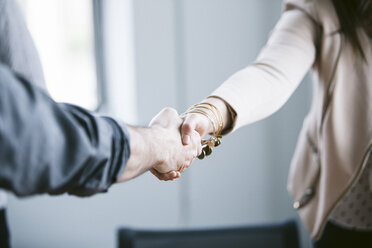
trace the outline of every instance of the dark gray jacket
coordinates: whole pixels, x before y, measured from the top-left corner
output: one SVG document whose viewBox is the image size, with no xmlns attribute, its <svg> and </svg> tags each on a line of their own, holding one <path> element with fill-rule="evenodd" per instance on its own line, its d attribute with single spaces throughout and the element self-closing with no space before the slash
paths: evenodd
<svg viewBox="0 0 372 248">
<path fill-rule="evenodd" d="M 22 196 L 42 193 L 59 194 L 67 192 L 71 194 L 82 195 L 89 195 L 107 190 L 112 183 L 116 181 L 123 171 L 130 154 L 129 137 L 125 127 L 108 117 L 99 117 L 84 109 L 69 104 L 55 103 L 44 89 L 44 79 L 37 53 L 18 7 L 13 0 L 0 0 L 0 187 L 11 191 L 18 195 Z"/>
</svg>

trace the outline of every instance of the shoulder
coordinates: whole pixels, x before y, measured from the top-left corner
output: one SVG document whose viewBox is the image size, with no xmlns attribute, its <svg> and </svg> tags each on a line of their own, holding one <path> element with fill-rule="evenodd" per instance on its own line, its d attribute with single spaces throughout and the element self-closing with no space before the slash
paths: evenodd
<svg viewBox="0 0 372 248">
<path fill-rule="evenodd" d="M 322 27 L 324 33 L 330 34 L 335 32 L 339 30 L 340 25 L 339 24 L 338 17 L 333 5 L 332 0 L 284 0 L 284 11 L 288 11 L 290 10 L 297 9 L 304 12 L 315 22 Z"/>
</svg>

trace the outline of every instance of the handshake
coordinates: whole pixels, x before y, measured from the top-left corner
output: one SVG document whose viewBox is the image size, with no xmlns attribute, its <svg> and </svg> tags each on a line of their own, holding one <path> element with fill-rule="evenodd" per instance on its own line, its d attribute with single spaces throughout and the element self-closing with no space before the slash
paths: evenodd
<svg viewBox="0 0 372 248">
<path fill-rule="evenodd" d="M 216 136 L 217 130 L 221 131 L 223 127 L 223 116 L 215 105 L 219 105 L 223 112 L 226 112 L 224 103 L 218 99 L 209 100 L 215 104 L 207 103 L 202 103 L 191 109 L 181 116 L 178 115 L 177 111 L 171 108 L 166 108 L 159 112 L 151 121 L 148 127 L 142 127 L 128 126 L 127 128 L 130 134 L 130 145 L 131 153 L 125 170 L 118 182 L 126 181 L 135 177 L 147 171 L 149 171 L 159 179 L 167 181 L 176 179 L 180 177 L 182 172 L 189 167 L 198 156 L 210 153 L 212 147 L 219 144 L 219 136 Z M 214 134 L 211 139 L 206 141 L 201 139 L 208 133 Z M 213 106 L 216 112 L 207 106 Z"/>
</svg>

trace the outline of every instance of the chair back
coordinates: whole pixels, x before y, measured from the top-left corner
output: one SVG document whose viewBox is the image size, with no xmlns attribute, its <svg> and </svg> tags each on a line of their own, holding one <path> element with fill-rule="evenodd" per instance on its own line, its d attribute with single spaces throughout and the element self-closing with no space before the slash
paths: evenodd
<svg viewBox="0 0 372 248">
<path fill-rule="evenodd" d="M 291 220 L 276 224 L 228 228 L 224 228 L 201 230 L 139 230 L 127 228 L 121 228 L 118 232 L 118 247 L 121 248 L 299 248 L 299 243 L 297 226 L 295 220 Z"/>
</svg>

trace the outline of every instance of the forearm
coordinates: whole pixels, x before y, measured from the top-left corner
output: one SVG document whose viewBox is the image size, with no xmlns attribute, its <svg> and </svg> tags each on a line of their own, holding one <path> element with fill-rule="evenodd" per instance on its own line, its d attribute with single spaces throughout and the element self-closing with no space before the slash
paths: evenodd
<svg viewBox="0 0 372 248">
<path fill-rule="evenodd" d="M 217 96 L 225 100 L 235 111 L 238 117 L 232 122 L 235 129 L 262 119 L 272 114 L 283 106 L 292 94 L 314 62 L 316 54 L 317 26 L 307 15 L 298 10 L 291 10 L 284 13 L 274 29 L 269 40 L 254 63 L 234 74 L 212 93 L 213 96 Z"/>
<path fill-rule="evenodd" d="M 90 112 L 75 106 L 57 103 L 41 90 L 30 83 L 17 77 L 4 66 L 0 66 L 0 155 L 1 161 L 0 168 L 0 187 L 8 189 L 18 195 L 30 195 L 43 193 L 56 194 L 67 193 L 81 195 L 87 195 L 106 191 L 125 167 L 129 154 L 129 140 L 125 129 L 112 119 L 94 116 Z"/>
</svg>

